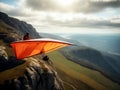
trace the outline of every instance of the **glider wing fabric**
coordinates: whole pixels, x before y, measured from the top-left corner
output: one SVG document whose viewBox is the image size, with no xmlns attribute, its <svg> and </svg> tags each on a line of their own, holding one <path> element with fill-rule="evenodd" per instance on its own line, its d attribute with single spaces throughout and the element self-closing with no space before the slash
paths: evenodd
<svg viewBox="0 0 120 90">
<path fill-rule="evenodd" d="M 44 38 L 40 38 L 42 39 L 35 39 L 25 40 L 13 42 L 10 44 L 12 47 L 17 58 L 18 59 L 23 59 L 23 58 L 32 56 L 40 53 L 41 52 L 47 53 L 66 46 L 73 45 L 71 43 L 63 41 L 52 39 Z"/>
</svg>

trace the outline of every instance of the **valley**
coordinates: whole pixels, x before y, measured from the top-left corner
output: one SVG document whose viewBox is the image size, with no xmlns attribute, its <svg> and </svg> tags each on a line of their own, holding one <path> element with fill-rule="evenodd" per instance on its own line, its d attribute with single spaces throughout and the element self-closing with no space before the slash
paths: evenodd
<svg viewBox="0 0 120 90">
<path fill-rule="evenodd" d="M 70 84 L 71 84 L 76 88 L 78 89 L 76 90 L 118 90 L 120 89 L 120 85 L 112 81 L 103 75 L 99 72 L 88 68 L 82 66 L 71 61 L 66 59 L 63 55 L 58 52 L 52 52 L 54 53 L 50 53 L 48 54 L 50 58 L 53 62 L 55 66 L 58 73 L 63 81 L 65 81 Z M 65 89 L 68 90 L 70 89 Z M 65 87 L 67 87 L 66 85 Z M 73 90 L 72 88 L 71 90 Z"/>
</svg>

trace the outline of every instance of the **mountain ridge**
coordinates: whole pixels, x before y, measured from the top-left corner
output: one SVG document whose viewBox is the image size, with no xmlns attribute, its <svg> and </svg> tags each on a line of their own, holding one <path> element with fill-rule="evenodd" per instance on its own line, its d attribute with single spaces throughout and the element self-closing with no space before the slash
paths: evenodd
<svg viewBox="0 0 120 90">
<path fill-rule="evenodd" d="M 9 17 L 7 14 L 0 12 L 0 46 L 4 48 L 7 54 L 8 55 L 6 55 L 8 59 L 5 59 L 3 51 L 3 48 L 0 48 L 0 90 L 10 90 L 8 89 L 15 90 L 64 90 L 63 84 L 57 73 L 53 67 L 54 67 L 53 65 L 49 64 L 41 59 L 40 60 L 40 56 L 31 57 L 26 59 L 21 60 L 17 60 L 11 47 L 10 48 L 10 43 L 19 40 L 23 40 L 22 38 L 24 34 L 28 32 L 30 34 L 30 38 L 41 38 L 33 26 L 23 21 L 21 21 L 12 17 Z"/>
<path fill-rule="evenodd" d="M 28 32 L 29 33 L 30 33 L 31 38 L 40 38 L 39 34 L 37 32 L 34 27 L 30 24 L 27 23 L 23 21 L 21 21 L 15 18 L 11 17 L 10 17 L 6 14 L 2 12 L 0 12 L 0 20 L 4 21 L 4 23 L 5 23 L 12 27 L 18 31 L 19 31 L 18 34 L 22 33 L 21 34 L 23 35 Z"/>
</svg>

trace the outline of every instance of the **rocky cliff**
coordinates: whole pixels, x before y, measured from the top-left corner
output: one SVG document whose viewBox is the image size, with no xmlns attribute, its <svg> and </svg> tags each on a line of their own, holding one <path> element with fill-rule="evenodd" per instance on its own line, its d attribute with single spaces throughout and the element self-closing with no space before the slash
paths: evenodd
<svg viewBox="0 0 120 90">
<path fill-rule="evenodd" d="M 36 31 L 32 26 L 33 25 L 27 24 L 27 23 L 14 18 L 8 16 L 7 14 L 0 12 L 0 47 L 2 47 L 4 47 L 4 50 L 1 48 L 0 53 L 0 90 L 64 90 L 61 79 L 59 77 L 55 69 L 53 64 L 49 64 L 49 62 L 44 61 L 39 58 L 39 56 L 27 58 L 23 60 L 18 60 L 16 59 L 12 50 L 10 46 L 8 45 L 12 42 L 21 39 L 23 35 L 27 32 L 29 32 L 32 39 L 33 38 L 40 38 L 39 34 Z"/>
<path fill-rule="evenodd" d="M 10 67 L 8 68 L 10 69 L 6 68 L 6 71 L 5 69 L 1 72 L 0 73 L 0 90 L 63 90 L 63 86 L 61 81 L 57 74 L 57 72 L 53 69 L 52 65 L 50 65 L 46 62 L 43 61 L 39 59 L 33 58 L 28 58 L 24 60 L 19 61 L 17 60 L 13 57 L 11 58 L 10 56 L 9 60 L 1 64 L 0 62 L 1 67 L 0 65 L 0 71 L 2 68 L 8 67 Z M 2 59 L 0 58 L 0 60 L 4 60 Z"/>
</svg>

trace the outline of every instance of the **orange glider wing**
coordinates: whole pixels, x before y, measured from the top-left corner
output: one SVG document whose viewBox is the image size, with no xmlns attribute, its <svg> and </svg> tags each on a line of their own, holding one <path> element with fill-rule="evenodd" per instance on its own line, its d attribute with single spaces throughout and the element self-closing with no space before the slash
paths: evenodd
<svg viewBox="0 0 120 90">
<path fill-rule="evenodd" d="M 42 39 L 35 39 L 25 40 L 13 42 L 10 44 L 14 51 L 15 55 L 17 59 L 21 59 L 32 56 L 38 54 L 42 52 L 47 53 L 66 46 L 73 45 L 71 43 L 63 41 L 52 39 L 44 38 L 40 38 Z"/>
</svg>

